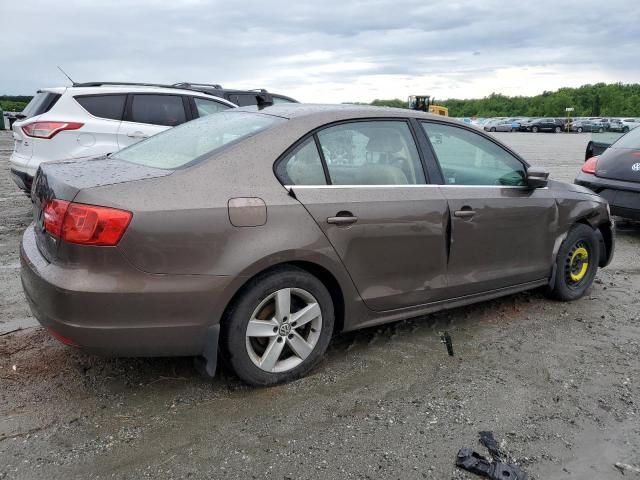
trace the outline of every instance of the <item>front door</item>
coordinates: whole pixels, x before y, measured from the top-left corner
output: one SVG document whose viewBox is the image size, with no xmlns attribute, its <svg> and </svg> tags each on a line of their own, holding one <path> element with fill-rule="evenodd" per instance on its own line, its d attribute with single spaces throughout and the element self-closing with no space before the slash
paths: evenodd
<svg viewBox="0 0 640 480">
<path fill-rule="evenodd" d="M 441 189 L 448 202 L 451 218 L 451 250 L 447 273 L 449 297 L 457 297 L 497 289 L 547 278 L 551 273 L 553 247 L 558 218 L 554 199 L 548 189 L 532 189 L 526 186 L 526 166 L 512 154 L 484 136 L 465 128 L 435 123 L 423 122 L 423 127 L 430 141 L 444 177 L 444 184 Z"/>
<path fill-rule="evenodd" d="M 341 259 L 366 305 L 377 312 L 427 303 L 444 298 L 446 287 L 446 253 L 447 203 L 438 186 L 427 185 L 423 167 L 408 124 L 404 121 L 381 120 L 345 123 L 329 127 L 310 137 L 277 166 L 278 175 L 313 217 Z"/>
</svg>

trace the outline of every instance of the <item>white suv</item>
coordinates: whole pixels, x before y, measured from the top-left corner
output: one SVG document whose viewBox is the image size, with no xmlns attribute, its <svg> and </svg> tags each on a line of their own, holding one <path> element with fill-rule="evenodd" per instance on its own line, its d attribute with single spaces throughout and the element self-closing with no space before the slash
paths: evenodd
<svg viewBox="0 0 640 480">
<path fill-rule="evenodd" d="M 186 88 L 137 84 L 122 84 L 93 83 L 89 84 L 77 84 L 71 87 L 41 89 L 24 110 L 20 119 L 13 124 L 14 150 L 10 158 L 12 178 L 19 187 L 29 193 L 34 176 L 41 162 L 95 157 L 111 153 L 162 131 L 190 120 L 236 106 L 223 98 Z"/>
</svg>

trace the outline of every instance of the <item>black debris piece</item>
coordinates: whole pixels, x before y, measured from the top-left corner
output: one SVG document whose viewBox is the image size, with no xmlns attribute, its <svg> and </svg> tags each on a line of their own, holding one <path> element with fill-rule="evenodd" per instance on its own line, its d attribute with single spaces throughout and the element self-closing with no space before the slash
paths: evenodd
<svg viewBox="0 0 640 480">
<path fill-rule="evenodd" d="M 506 455 L 501 451 L 495 438 L 492 431 L 480 431 L 479 434 L 480 438 L 479 440 L 482 445 L 486 447 L 489 452 L 491 456 L 495 461 L 504 462 L 508 460 Z"/>
<path fill-rule="evenodd" d="M 457 466 L 472 473 L 494 480 L 527 480 L 528 476 L 520 467 L 510 464 L 495 461 L 491 461 L 477 452 L 469 448 L 462 448 L 458 453 L 456 461 Z"/>
<path fill-rule="evenodd" d="M 444 331 L 441 335 L 440 337 L 442 342 L 446 345 L 447 351 L 449 356 L 454 356 L 452 341 L 451 337 L 447 331 Z"/>
</svg>

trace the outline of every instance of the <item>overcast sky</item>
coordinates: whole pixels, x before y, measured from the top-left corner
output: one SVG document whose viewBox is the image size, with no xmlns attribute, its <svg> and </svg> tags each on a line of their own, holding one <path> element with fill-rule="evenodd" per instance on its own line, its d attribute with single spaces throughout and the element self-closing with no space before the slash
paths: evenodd
<svg viewBox="0 0 640 480">
<path fill-rule="evenodd" d="M 485 0 L 458 1 L 420 0 L 378 0 L 370 1 L 326 0 L 319 2 L 267 0 L 251 2 L 201 0 L 51 1 L 37 0 L 0 0 L 1 45 L 0 50 L 0 94 L 33 94 L 38 88 L 69 84 L 56 68 L 59 64 L 77 81 L 111 80 L 168 83 L 183 81 L 218 83 L 229 87 L 250 88 L 263 87 L 308 102 L 370 101 L 376 98 L 406 98 L 409 94 L 426 93 L 439 98 L 477 98 L 496 92 L 512 95 L 529 95 L 561 87 L 600 82 L 640 82 L 640 3 L 636 0 L 529 1 Z"/>
</svg>

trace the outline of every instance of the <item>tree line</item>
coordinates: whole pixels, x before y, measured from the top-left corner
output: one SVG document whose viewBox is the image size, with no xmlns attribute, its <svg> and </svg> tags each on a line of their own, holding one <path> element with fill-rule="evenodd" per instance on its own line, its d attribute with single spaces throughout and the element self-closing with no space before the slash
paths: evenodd
<svg viewBox="0 0 640 480">
<path fill-rule="evenodd" d="M 32 98 L 31 96 L 14 96 L 2 95 L 0 98 L 0 109 L 4 111 L 12 111 L 19 112 L 23 110 Z"/>
<path fill-rule="evenodd" d="M 480 99 L 453 99 L 441 100 L 435 99 L 435 103 L 449 108 L 449 115 L 453 117 L 497 117 L 501 116 L 510 117 L 515 116 L 540 117 L 545 116 L 562 117 L 566 116 L 566 108 L 575 108 L 571 116 L 619 116 L 640 117 L 640 84 L 627 84 L 617 83 L 611 84 L 600 83 L 592 85 L 586 85 L 576 88 L 562 88 L 556 91 L 545 91 L 541 94 L 534 96 L 515 96 L 511 97 L 496 93 Z M 407 101 L 399 99 L 385 100 L 375 99 L 370 105 L 407 108 Z"/>
</svg>

